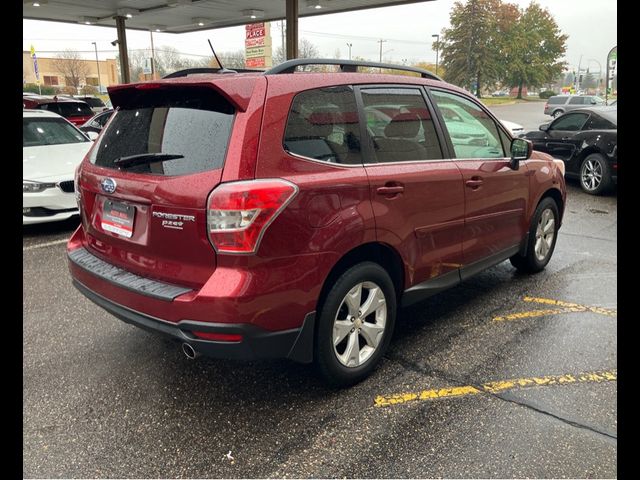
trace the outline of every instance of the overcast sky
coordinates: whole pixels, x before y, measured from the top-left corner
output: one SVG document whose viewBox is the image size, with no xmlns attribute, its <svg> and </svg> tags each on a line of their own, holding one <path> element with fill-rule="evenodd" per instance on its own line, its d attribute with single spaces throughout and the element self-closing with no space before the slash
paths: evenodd
<svg viewBox="0 0 640 480">
<path fill-rule="evenodd" d="M 352 55 L 374 60 L 379 59 L 379 39 L 387 40 L 383 45 L 383 60 L 399 62 L 405 59 L 409 62 L 422 61 L 435 62 L 435 53 L 431 48 L 432 34 L 441 33 L 442 29 L 448 27 L 450 11 L 454 3 L 452 0 L 438 0 L 422 3 L 299 19 L 299 34 L 317 46 L 322 56 L 332 57 L 339 48 L 341 58 L 348 58 L 348 43 L 352 43 Z M 576 69 L 582 55 L 582 68 L 590 64 L 592 71 L 598 71 L 597 64 L 589 59 L 598 60 L 604 70 L 607 52 L 617 44 L 617 2 L 613 0 L 541 0 L 537 2 L 550 11 L 562 31 L 568 35 L 566 59 L 572 68 Z M 92 41 L 97 41 L 100 59 L 114 58 L 118 50 L 109 43 L 117 37 L 115 28 L 23 20 L 23 49 L 27 51 L 32 43 L 40 57 L 55 56 L 56 52 L 69 48 L 87 53 L 87 58 L 94 58 Z M 244 48 L 244 30 L 242 26 L 187 34 L 154 33 L 154 46 L 171 45 L 186 54 L 209 56 L 210 52 L 206 39 L 210 38 L 217 52 L 233 51 Z M 150 49 L 149 32 L 127 30 L 129 49 Z M 275 21 L 271 31 L 274 48 L 280 45 L 280 32 Z M 530 0 L 510 0 L 521 7 L 526 7 Z"/>
</svg>

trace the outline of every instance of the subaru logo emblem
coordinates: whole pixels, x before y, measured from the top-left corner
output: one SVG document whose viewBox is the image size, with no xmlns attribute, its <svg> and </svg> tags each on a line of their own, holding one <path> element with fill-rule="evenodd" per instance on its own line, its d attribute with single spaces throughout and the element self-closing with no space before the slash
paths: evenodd
<svg viewBox="0 0 640 480">
<path fill-rule="evenodd" d="M 100 183 L 102 190 L 106 193 L 113 194 L 116 190 L 117 185 L 115 181 L 116 180 L 114 180 L 110 178 L 105 178 Z"/>
</svg>

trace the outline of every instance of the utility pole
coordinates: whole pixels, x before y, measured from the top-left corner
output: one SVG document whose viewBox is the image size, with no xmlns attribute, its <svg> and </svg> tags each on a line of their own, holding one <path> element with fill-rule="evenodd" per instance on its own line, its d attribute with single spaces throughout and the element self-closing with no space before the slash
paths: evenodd
<svg viewBox="0 0 640 480">
<path fill-rule="evenodd" d="M 351 53 L 352 43 L 346 43 L 347 47 L 348 45 L 349 51 L 349 60 L 351 60 Z"/>
<path fill-rule="evenodd" d="M 387 42 L 387 40 L 381 39 L 377 42 L 380 44 L 379 53 L 379 62 L 382 63 L 382 53 L 383 55 L 382 48 L 383 48 L 382 44 L 385 42 Z"/>
<path fill-rule="evenodd" d="M 92 42 L 93 46 L 94 45 L 96 60 L 97 71 L 98 79 L 98 93 L 101 94 L 101 86 L 100 75 L 99 64 L 97 48 L 97 42 Z"/>
<path fill-rule="evenodd" d="M 281 45 L 283 57 L 283 59 L 286 59 L 285 44 L 285 32 L 284 21 L 282 20 L 280 21 L 281 39 Z"/>
<path fill-rule="evenodd" d="M 438 75 L 438 70 L 439 50 L 439 34 L 434 34 L 433 33 L 432 38 L 436 38 L 436 65 L 435 74 Z"/>
<path fill-rule="evenodd" d="M 578 92 L 580 88 L 581 69 L 581 63 L 583 56 L 582 54 L 581 54 L 578 67 L 576 87 L 576 92 Z"/>
<path fill-rule="evenodd" d="M 156 73 L 155 60 L 154 49 L 153 34 L 153 30 L 150 30 L 151 53 L 151 77 L 154 81 L 156 78 Z"/>
</svg>

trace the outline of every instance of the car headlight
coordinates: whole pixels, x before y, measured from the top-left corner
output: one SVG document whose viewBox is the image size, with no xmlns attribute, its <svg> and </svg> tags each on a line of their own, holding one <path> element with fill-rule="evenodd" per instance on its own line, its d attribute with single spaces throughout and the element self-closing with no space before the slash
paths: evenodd
<svg viewBox="0 0 640 480">
<path fill-rule="evenodd" d="M 53 188 L 57 185 L 54 183 L 44 183 L 33 181 L 23 180 L 23 193 L 36 193 L 41 192 L 49 188 Z"/>
</svg>

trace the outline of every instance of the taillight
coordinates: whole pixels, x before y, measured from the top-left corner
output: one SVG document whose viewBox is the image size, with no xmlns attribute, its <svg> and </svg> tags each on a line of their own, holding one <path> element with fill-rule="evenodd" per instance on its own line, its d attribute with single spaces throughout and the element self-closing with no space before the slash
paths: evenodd
<svg viewBox="0 0 640 480">
<path fill-rule="evenodd" d="M 261 239 L 268 227 L 296 195 L 298 188 L 295 184 L 282 179 L 266 179 L 258 180 L 233 182 L 220 185 L 213 190 L 209 196 L 207 204 L 207 228 L 210 241 L 218 253 L 245 254 L 251 254 L 257 251 Z"/>
</svg>

